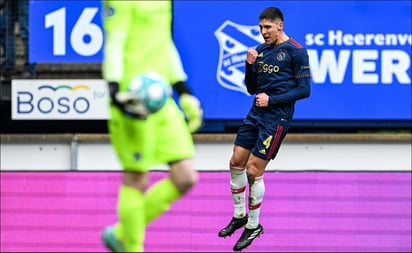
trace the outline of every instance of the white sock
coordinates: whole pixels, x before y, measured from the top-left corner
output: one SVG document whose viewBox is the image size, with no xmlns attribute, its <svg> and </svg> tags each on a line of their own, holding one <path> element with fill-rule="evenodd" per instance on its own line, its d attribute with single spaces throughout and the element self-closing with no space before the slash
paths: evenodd
<svg viewBox="0 0 412 253">
<path fill-rule="evenodd" d="M 245 191 L 247 183 L 247 180 L 246 169 L 232 169 L 231 167 L 230 171 L 231 177 L 230 183 L 232 195 L 234 206 L 234 215 L 232 215 L 236 218 L 240 218 L 245 216 L 246 215 L 245 210 Z"/>
<path fill-rule="evenodd" d="M 263 180 L 263 176 L 261 177 L 255 178 L 255 179 L 254 183 L 249 186 L 250 187 L 249 196 L 249 214 L 248 223 L 246 224 L 246 228 L 250 229 L 255 228 L 258 226 L 259 222 L 260 211 L 260 207 L 262 202 L 265 190 L 265 185 Z"/>
</svg>

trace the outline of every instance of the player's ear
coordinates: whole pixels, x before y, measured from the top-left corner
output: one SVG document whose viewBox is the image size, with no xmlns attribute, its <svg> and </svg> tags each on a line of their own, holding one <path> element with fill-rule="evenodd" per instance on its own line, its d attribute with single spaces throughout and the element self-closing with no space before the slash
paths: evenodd
<svg viewBox="0 0 412 253">
<path fill-rule="evenodd" d="M 284 23 L 283 22 L 279 22 L 278 27 L 277 31 L 278 30 L 279 31 L 283 30 L 284 27 Z"/>
</svg>

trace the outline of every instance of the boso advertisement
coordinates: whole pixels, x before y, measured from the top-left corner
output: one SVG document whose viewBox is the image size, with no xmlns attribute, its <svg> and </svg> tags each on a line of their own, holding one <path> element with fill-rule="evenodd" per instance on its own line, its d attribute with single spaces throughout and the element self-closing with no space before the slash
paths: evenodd
<svg viewBox="0 0 412 253">
<path fill-rule="evenodd" d="M 106 83 L 102 80 L 85 79 L 81 80 L 36 80 L 12 80 L 12 119 L 17 120 L 26 120 L 30 119 L 37 120 L 54 120 L 77 119 L 81 120 L 98 119 L 107 119 L 109 114 L 108 109 L 109 105 L 108 101 L 109 97 Z"/>
<path fill-rule="evenodd" d="M 258 18 L 260 12 L 271 4 L 283 10 L 285 18 L 285 32 L 306 47 L 308 51 L 311 70 L 312 90 L 310 98 L 297 102 L 296 107 L 295 119 L 304 120 L 411 120 L 411 1 L 405 1 L 240 1 L 175 1 L 173 29 L 175 40 L 189 78 L 188 82 L 203 103 L 206 119 L 236 120 L 244 118 L 251 105 L 253 97 L 247 94 L 244 82 L 244 64 L 247 49 L 255 47 L 263 40 L 259 33 Z M 30 59 L 36 62 L 100 62 L 102 58 L 103 36 L 101 17 L 101 1 L 31 1 L 30 10 Z"/>
</svg>

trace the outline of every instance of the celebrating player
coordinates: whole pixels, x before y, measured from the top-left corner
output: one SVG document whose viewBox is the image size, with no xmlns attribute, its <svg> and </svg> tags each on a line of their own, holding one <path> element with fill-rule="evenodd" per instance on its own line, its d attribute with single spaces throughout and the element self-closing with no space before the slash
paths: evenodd
<svg viewBox="0 0 412 253">
<path fill-rule="evenodd" d="M 272 6 L 262 11 L 259 17 L 259 27 L 265 42 L 254 49 L 248 49 L 246 63 L 245 83 L 250 94 L 255 94 L 255 98 L 251 109 L 238 130 L 230 163 L 230 184 L 234 205 L 234 214 L 229 224 L 218 233 L 219 237 L 225 237 L 231 235 L 238 229 L 245 226 L 244 231 L 232 250 L 239 251 L 250 245 L 254 239 L 263 233 L 263 227 L 259 222 L 260 210 L 265 190 L 265 186 L 263 178 L 265 169 L 270 160 L 274 159 L 287 132 L 294 113 L 295 102 L 310 96 L 310 74 L 308 54 L 304 47 L 284 32 L 284 19 L 281 10 Z M 247 184 L 249 185 L 248 214 L 245 209 L 245 194 Z"/>
</svg>

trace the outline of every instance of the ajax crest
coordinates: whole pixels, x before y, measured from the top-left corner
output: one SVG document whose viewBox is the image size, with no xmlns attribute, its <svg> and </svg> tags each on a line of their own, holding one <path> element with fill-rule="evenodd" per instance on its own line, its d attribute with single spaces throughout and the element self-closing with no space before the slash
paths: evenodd
<svg viewBox="0 0 412 253">
<path fill-rule="evenodd" d="M 246 55 L 249 48 L 254 48 L 258 45 L 263 42 L 258 25 L 250 26 L 240 25 L 228 20 L 227 20 L 214 32 L 219 44 L 219 60 L 216 74 L 218 83 L 225 88 L 244 93 L 248 95 L 244 80 Z"/>
</svg>

